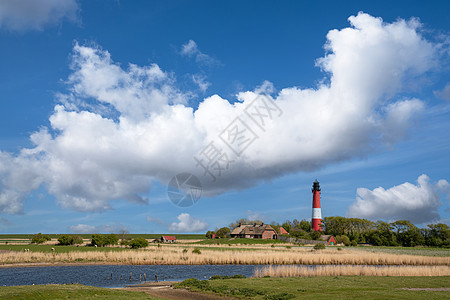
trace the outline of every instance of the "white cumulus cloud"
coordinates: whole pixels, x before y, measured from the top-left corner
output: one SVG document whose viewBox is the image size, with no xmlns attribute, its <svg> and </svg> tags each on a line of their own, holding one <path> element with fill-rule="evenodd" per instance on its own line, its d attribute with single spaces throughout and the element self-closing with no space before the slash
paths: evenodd
<svg viewBox="0 0 450 300">
<path fill-rule="evenodd" d="M 212 196 L 228 191 L 248 188 L 263 180 L 269 180 L 288 173 L 313 170 L 333 163 L 367 155 L 381 145 L 391 144 L 403 139 L 411 126 L 411 120 L 424 109 L 424 104 L 420 99 L 397 96 L 434 66 L 437 58 L 434 45 L 423 38 L 418 30 L 419 24 L 415 21 L 399 20 L 393 23 L 385 23 L 380 19 L 362 13 L 349 18 L 351 27 L 328 32 L 327 54 L 316 63 L 331 77 L 316 88 L 302 89 L 290 86 L 281 90 L 271 99 L 279 109 L 272 119 L 263 119 L 265 127 L 259 127 L 249 118 L 242 120 L 253 132 L 254 140 L 239 157 L 219 137 L 235 118 L 245 116 L 245 110 L 261 92 L 274 92 L 274 86 L 267 80 L 253 91 L 242 92 L 237 95 L 239 101 L 233 103 L 217 95 L 203 99 L 195 110 L 187 105 L 189 97 L 178 88 L 175 78 L 155 64 L 144 66 L 130 64 L 123 66 L 113 61 L 109 52 L 98 47 L 75 45 L 72 56 L 71 73 L 67 81 L 68 92 L 58 96 L 59 102 L 50 116 L 50 128 L 43 128 L 31 136 L 34 147 L 22 150 L 17 156 L 0 151 L 0 212 L 19 213 L 28 193 L 42 186 L 64 207 L 81 211 L 101 211 L 111 208 L 111 200 L 125 199 L 133 203 L 148 204 L 148 194 L 153 182 L 158 181 L 166 185 L 175 174 L 190 172 L 202 181 L 203 195 Z M 194 156 L 203 159 L 207 145 L 216 147 L 229 158 L 229 163 L 212 166 L 209 170 L 215 173 L 216 181 L 194 160 Z M 189 42 L 184 49 L 185 55 L 199 53 L 196 44 Z M 263 107 L 261 112 L 267 116 L 269 112 Z M 229 130 L 222 138 L 231 137 Z"/>
<path fill-rule="evenodd" d="M 3 27 L 10 30 L 22 32 L 28 30 L 42 30 L 47 26 L 60 23 L 64 18 L 75 23 L 77 20 L 78 5 L 76 0 L 2 0 L 0 3 L 0 28 Z"/>
<path fill-rule="evenodd" d="M 85 224 L 77 224 L 79 225 L 74 225 L 69 227 L 70 232 L 75 233 L 83 234 L 87 234 L 96 233 L 97 231 L 96 227 L 94 226 L 89 225 Z"/>
<path fill-rule="evenodd" d="M 173 223 L 169 226 L 169 231 L 173 232 L 182 233 L 190 233 L 201 232 L 207 230 L 208 226 L 209 225 L 205 222 L 201 220 L 195 218 L 191 216 L 187 213 L 182 213 L 177 217 L 178 221 Z"/>
<path fill-rule="evenodd" d="M 365 188 L 358 188 L 356 201 L 349 208 L 347 215 L 352 217 L 365 218 L 376 220 L 380 219 L 387 220 L 409 220 L 414 223 L 418 223 L 431 222 L 439 220 L 438 208 L 442 205 L 438 189 L 442 189 L 445 184 L 446 180 L 440 180 L 437 184 L 431 183 L 427 175 L 423 174 L 417 178 L 417 185 L 408 182 L 386 189 L 379 187 L 372 190 Z"/>
<path fill-rule="evenodd" d="M 94 226 L 86 224 L 82 224 L 74 225 L 69 227 L 70 232 L 75 233 L 83 234 L 104 233 L 115 233 L 128 232 L 126 227 L 119 223 L 116 223 L 111 225 L 112 224 Z"/>
</svg>

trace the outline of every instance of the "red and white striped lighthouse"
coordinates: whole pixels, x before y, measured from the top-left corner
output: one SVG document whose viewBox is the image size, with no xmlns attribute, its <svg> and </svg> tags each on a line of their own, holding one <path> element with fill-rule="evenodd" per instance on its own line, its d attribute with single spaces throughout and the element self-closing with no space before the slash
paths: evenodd
<svg viewBox="0 0 450 300">
<path fill-rule="evenodd" d="M 313 192 L 312 219 L 311 226 L 313 231 L 322 231 L 321 223 L 322 219 L 321 214 L 320 193 L 321 189 L 319 183 L 316 179 L 313 183 L 312 194 Z"/>
</svg>

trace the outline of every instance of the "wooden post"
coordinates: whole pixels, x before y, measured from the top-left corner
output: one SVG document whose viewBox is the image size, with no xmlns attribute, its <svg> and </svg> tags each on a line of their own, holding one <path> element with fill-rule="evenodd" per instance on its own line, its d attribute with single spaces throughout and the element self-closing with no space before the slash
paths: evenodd
<svg viewBox="0 0 450 300">
<path fill-rule="evenodd" d="M 146 273 L 144 273 L 144 280 L 146 283 Z"/>
<path fill-rule="evenodd" d="M 130 272 L 130 279 L 128 280 L 132 281 L 132 272 Z"/>
<path fill-rule="evenodd" d="M 121 273 L 120 280 L 122 280 L 122 275 Z"/>
<path fill-rule="evenodd" d="M 112 276 L 113 276 L 111 272 L 111 276 L 110 278 L 112 281 Z"/>
<path fill-rule="evenodd" d="M 141 284 L 141 274 L 139 274 L 139 280 Z"/>
</svg>

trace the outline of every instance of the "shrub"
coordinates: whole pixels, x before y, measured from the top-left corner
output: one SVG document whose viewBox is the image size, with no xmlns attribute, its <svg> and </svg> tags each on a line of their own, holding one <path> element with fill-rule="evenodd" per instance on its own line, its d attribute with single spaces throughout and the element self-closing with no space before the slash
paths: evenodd
<svg viewBox="0 0 450 300">
<path fill-rule="evenodd" d="M 192 251 L 192 253 L 199 254 L 201 254 L 201 252 L 199 248 L 194 248 Z"/>
<path fill-rule="evenodd" d="M 357 242 L 355 240 L 351 242 L 351 246 L 357 246 Z"/>
<path fill-rule="evenodd" d="M 118 236 L 115 234 L 110 234 L 106 235 L 100 234 L 94 234 L 92 235 L 91 244 L 94 245 L 101 246 L 114 245 L 118 244 Z"/>
<path fill-rule="evenodd" d="M 120 245 L 125 246 L 129 246 L 131 241 L 132 240 L 123 239 L 125 240 L 122 240 L 120 241 Z"/>
<path fill-rule="evenodd" d="M 119 240 L 117 235 L 115 234 L 110 234 L 105 236 L 104 241 L 105 245 L 116 245 L 118 244 L 118 240 Z"/>
<path fill-rule="evenodd" d="M 216 231 L 216 233 L 217 237 L 222 238 L 223 238 L 227 237 L 230 233 L 230 229 L 227 227 L 223 227 Z"/>
<path fill-rule="evenodd" d="M 144 248 L 149 246 L 149 242 L 144 238 L 138 238 L 131 240 L 132 241 L 128 244 L 130 245 L 132 249 Z"/>
<path fill-rule="evenodd" d="M 72 245 L 82 244 L 83 242 L 83 238 L 79 235 L 73 235 L 71 236 L 72 240 Z"/>
<path fill-rule="evenodd" d="M 68 235 L 68 234 L 65 234 L 61 235 L 58 239 L 59 245 L 72 245 L 72 240 L 71 236 Z"/>
<path fill-rule="evenodd" d="M 351 244 L 351 242 L 348 236 L 344 235 L 339 235 L 341 236 L 337 236 L 336 239 L 338 244 L 344 244 L 346 246 L 350 246 Z"/>
<path fill-rule="evenodd" d="M 318 231 L 314 231 L 310 233 L 311 238 L 314 240 L 318 240 L 319 238 L 323 233 L 324 232 Z"/>
<path fill-rule="evenodd" d="M 101 246 L 101 247 L 105 245 L 104 240 L 104 236 L 101 234 L 94 234 L 92 235 L 91 244 L 94 245 Z"/>
<path fill-rule="evenodd" d="M 183 251 L 183 254 L 186 254 L 188 251 L 188 249 L 184 248 L 186 249 L 183 249 L 182 253 Z"/>
<path fill-rule="evenodd" d="M 175 285 L 176 288 L 180 288 L 179 287 L 183 288 L 192 289 L 192 288 L 202 290 L 208 290 L 210 287 L 210 285 L 208 281 L 207 280 L 203 280 L 201 281 L 195 278 L 189 278 Z"/>
<path fill-rule="evenodd" d="M 81 236 L 77 235 L 73 235 L 63 234 L 58 239 L 59 245 L 70 245 L 81 244 L 83 243 L 83 239 Z"/>
<path fill-rule="evenodd" d="M 38 233 L 33 236 L 31 240 L 32 243 L 41 244 L 47 241 L 50 241 L 51 239 L 49 235 L 43 235 L 42 233 Z"/>
<path fill-rule="evenodd" d="M 288 293 L 281 293 L 272 295 L 267 295 L 266 294 L 265 299 L 270 300 L 286 300 L 295 298 L 295 295 Z"/>
<path fill-rule="evenodd" d="M 326 248 L 324 244 L 320 243 L 316 244 L 313 248 L 316 250 L 326 249 L 324 248 Z"/>
</svg>

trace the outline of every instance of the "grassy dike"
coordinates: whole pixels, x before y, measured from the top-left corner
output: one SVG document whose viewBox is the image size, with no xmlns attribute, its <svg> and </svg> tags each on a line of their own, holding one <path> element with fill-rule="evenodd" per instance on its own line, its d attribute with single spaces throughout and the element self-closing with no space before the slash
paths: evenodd
<svg viewBox="0 0 450 300">
<path fill-rule="evenodd" d="M 28 299 L 32 300 L 43 299 L 115 299 L 122 300 L 145 299 L 156 299 L 143 292 L 126 291 L 120 290 L 79 285 L 80 284 L 71 284 L 69 285 L 45 285 L 23 286 L 0 287 L 0 299 Z"/>
<path fill-rule="evenodd" d="M 194 291 L 231 297 L 250 299 L 276 299 L 280 300 L 287 299 L 410 299 L 450 299 L 449 291 L 442 288 L 450 288 L 450 277 L 390 277 L 368 276 L 325 276 L 323 277 L 270 278 L 225 279 L 202 281 L 191 279 L 186 280 L 176 285 L 176 288 L 185 288 Z M 426 290 L 415 290 L 420 287 Z"/>
</svg>

